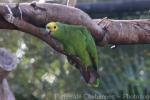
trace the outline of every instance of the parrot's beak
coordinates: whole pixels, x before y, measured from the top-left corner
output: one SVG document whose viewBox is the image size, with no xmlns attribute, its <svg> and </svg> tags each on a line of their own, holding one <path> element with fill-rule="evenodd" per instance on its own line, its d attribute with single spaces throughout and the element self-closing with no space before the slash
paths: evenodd
<svg viewBox="0 0 150 100">
<path fill-rule="evenodd" d="M 51 35 L 51 31 L 52 32 L 50 29 L 46 28 L 46 31 L 44 35 Z"/>
</svg>

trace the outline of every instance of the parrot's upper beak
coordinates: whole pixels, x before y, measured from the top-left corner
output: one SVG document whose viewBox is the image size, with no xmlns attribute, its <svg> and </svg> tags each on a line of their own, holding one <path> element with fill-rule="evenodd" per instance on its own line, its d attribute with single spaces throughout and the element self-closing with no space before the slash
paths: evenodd
<svg viewBox="0 0 150 100">
<path fill-rule="evenodd" d="M 52 31 L 46 27 L 46 30 L 45 35 L 51 35 L 51 33 Z"/>
</svg>

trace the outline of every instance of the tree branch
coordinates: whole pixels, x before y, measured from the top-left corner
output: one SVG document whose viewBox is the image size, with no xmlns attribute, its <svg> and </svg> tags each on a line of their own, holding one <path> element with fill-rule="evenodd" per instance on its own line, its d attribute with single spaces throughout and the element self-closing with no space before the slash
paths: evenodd
<svg viewBox="0 0 150 100">
<path fill-rule="evenodd" d="M 150 43 L 150 21 L 149 19 L 133 20 L 107 20 L 107 19 L 102 22 L 101 22 L 99 26 L 104 27 L 102 26 L 106 27 L 104 28 L 107 34 L 105 35 L 104 39 L 106 43 L 111 44 L 115 44 L 119 45 L 126 44 L 146 44 Z M 96 22 L 98 21 L 96 20 L 95 20 Z"/>
</svg>

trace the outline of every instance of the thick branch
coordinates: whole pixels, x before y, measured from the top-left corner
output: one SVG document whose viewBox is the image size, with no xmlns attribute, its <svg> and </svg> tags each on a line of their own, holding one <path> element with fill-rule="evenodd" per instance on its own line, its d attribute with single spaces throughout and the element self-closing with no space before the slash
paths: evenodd
<svg viewBox="0 0 150 100">
<path fill-rule="evenodd" d="M 70 24 L 77 24 L 86 26 L 91 32 L 96 40 L 97 40 L 97 44 L 101 44 L 104 43 L 98 40 L 101 40 L 103 35 L 101 31 L 102 27 L 105 27 L 106 34 L 104 39 L 106 43 L 115 44 L 126 44 L 145 43 L 149 43 L 150 41 L 149 33 L 150 21 L 148 20 L 128 20 L 124 21 L 120 20 L 103 20 L 102 23 L 100 19 L 92 21 L 90 17 L 80 10 L 75 8 L 63 6 L 64 5 L 52 4 L 38 4 L 36 8 L 33 7 L 29 4 L 20 4 L 20 8 L 22 9 L 23 15 L 23 19 L 25 23 L 22 25 L 22 29 L 18 28 L 4 20 L 3 16 L 2 15 L 7 12 L 8 14 L 8 11 L 4 5 L 5 4 L 0 4 L 0 28 L 3 29 L 14 29 L 22 31 L 27 32 L 45 41 L 49 44 L 54 48 L 56 49 L 55 47 L 56 45 L 50 40 L 53 40 L 46 37 L 45 37 L 39 29 L 34 29 L 38 27 L 42 27 L 44 28 L 46 24 L 47 23 L 51 21 L 58 21 Z M 10 4 L 10 6 L 15 16 L 20 18 L 20 14 L 19 9 L 15 7 L 17 6 L 14 4 Z M 100 21 L 99 27 L 96 23 L 99 23 Z"/>
<path fill-rule="evenodd" d="M 100 26 L 105 26 L 106 33 L 105 38 L 104 40 L 109 44 L 120 44 L 118 45 L 125 44 L 142 44 L 146 43 L 144 44 L 150 43 L 150 20 L 146 19 L 142 19 L 144 20 L 105 20 L 100 23 Z M 96 22 L 98 21 L 96 20 L 95 20 Z"/>
</svg>

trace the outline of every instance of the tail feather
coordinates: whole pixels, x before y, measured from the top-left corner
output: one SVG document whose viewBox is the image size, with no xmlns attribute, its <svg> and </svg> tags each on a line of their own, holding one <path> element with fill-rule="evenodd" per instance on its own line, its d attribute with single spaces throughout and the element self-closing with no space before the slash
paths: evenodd
<svg viewBox="0 0 150 100">
<path fill-rule="evenodd" d="M 79 68 L 80 72 L 87 83 L 91 85 L 97 85 L 95 86 L 99 85 L 99 79 L 100 77 L 98 73 L 95 69 L 91 69 L 87 70 L 84 68 L 80 68 L 80 70 Z"/>
<path fill-rule="evenodd" d="M 100 82 L 100 78 L 99 80 L 100 76 L 97 71 L 97 67 L 95 66 L 93 66 L 93 69 L 89 69 L 87 70 L 86 68 L 79 66 L 70 60 L 68 58 L 68 60 L 70 64 L 74 64 L 77 69 L 79 70 L 83 77 L 86 82 L 91 85 L 95 87 L 99 87 L 98 86 Z"/>
</svg>

